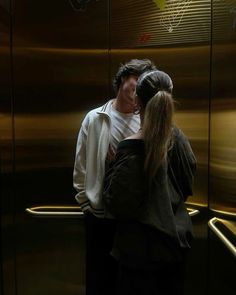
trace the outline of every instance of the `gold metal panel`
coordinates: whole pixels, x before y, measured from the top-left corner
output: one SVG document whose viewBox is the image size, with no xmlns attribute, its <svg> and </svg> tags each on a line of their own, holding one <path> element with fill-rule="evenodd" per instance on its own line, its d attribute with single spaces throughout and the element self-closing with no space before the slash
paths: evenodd
<svg viewBox="0 0 236 295">
<path fill-rule="evenodd" d="M 212 61 L 212 94 L 211 109 L 210 150 L 210 208 L 215 210 L 228 212 L 236 215 L 236 131 L 236 93 L 235 89 L 236 61 L 236 29 L 235 22 L 236 18 L 235 11 L 235 1 L 228 1 L 214 1 L 213 12 L 213 21 L 214 25 L 213 30 Z"/>
<path fill-rule="evenodd" d="M 15 202 L 16 238 L 16 265 L 17 291 L 18 295 L 65 294 L 72 295 L 85 293 L 85 244 L 84 221 L 75 214 L 69 218 L 63 214 L 58 215 L 52 214 L 47 215 L 42 218 L 35 218 L 24 211 L 26 207 L 49 206 L 70 206 L 76 204 L 72 178 L 77 136 L 84 113 L 108 99 L 109 60 L 108 53 L 108 1 L 91 1 L 83 13 L 73 8 L 70 1 L 29 1 L 23 0 L 14 2 L 13 25 L 13 50 L 15 146 L 15 180 L 14 184 L 16 198 Z"/>
<path fill-rule="evenodd" d="M 150 0 L 144 1 L 123 0 L 121 1 L 111 1 L 111 47 L 120 48 L 169 46 L 173 46 L 177 47 L 181 44 L 208 43 L 210 38 L 211 12 L 211 0 L 197 1 L 186 0 L 182 1 L 170 0 L 165 2 L 164 8 L 155 4 L 155 1 Z"/>
</svg>

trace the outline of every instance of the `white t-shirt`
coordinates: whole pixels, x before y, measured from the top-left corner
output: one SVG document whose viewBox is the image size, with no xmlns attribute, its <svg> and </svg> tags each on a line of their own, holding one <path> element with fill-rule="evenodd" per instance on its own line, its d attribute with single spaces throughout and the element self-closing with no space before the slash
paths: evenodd
<svg viewBox="0 0 236 295">
<path fill-rule="evenodd" d="M 121 113 L 114 108 L 112 104 L 111 103 L 111 108 L 110 115 L 112 124 L 111 125 L 111 140 L 110 144 L 114 150 L 115 151 L 119 142 L 125 138 L 130 136 L 137 132 L 140 128 L 140 116 L 132 113 L 128 113 L 128 114 Z"/>
</svg>

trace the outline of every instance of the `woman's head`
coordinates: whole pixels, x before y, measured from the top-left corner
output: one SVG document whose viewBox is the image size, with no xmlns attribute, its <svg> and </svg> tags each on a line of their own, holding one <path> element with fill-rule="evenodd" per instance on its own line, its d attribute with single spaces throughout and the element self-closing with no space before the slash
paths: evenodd
<svg viewBox="0 0 236 295">
<path fill-rule="evenodd" d="M 156 70 L 141 75 L 137 81 L 136 92 L 138 97 L 141 110 L 144 115 L 142 129 L 143 127 L 143 136 L 146 148 L 146 156 L 145 167 L 151 177 L 155 176 L 158 170 L 166 156 L 171 141 L 172 119 L 173 119 L 174 105 L 172 95 L 173 84 L 169 75 L 161 71 Z"/>
<path fill-rule="evenodd" d="M 172 93 L 173 85 L 172 81 L 169 75 L 162 71 L 156 70 L 142 74 L 139 78 L 137 82 L 136 89 L 136 93 L 143 107 L 145 108 L 149 100 L 156 94 L 161 90 L 171 94 Z"/>
</svg>

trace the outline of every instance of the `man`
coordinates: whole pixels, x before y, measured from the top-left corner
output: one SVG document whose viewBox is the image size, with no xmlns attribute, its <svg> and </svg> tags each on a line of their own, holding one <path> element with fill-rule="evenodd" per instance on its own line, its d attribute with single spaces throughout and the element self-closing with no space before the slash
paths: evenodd
<svg viewBox="0 0 236 295">
<path fill-rule="evenodd" d="M 106 167 L 108 166 L 114 157 L 117 145 L 123 139 L 137 132 L 140 127 L 139 115 L 135 114 L 137 107 L 135 99 L 135 91 L 137 79 L 142 73 L 156 69 L 153 63 L 147 59 L 141 60 L 133 59 L 120 67 L 114 79 L 113 84 L 116 94 L 116 98 L 110 100 L 103 106 L 90 111 L 85 117 L 82 123 L 78 137 L 74 170 L 74 187 L 77 191 L 76 199 L 80 205 L 85 215 L 86 239 L 86 248 L 87 252 L 86 259 L 86 295 L 111 295 L 114 293 L 113 288 L 117 268 L 116 261 L 109 254 L 112 246 L 115 224 L 114 220 L 105 218 L 102 196 L 103 184 Z"/>
</svg>

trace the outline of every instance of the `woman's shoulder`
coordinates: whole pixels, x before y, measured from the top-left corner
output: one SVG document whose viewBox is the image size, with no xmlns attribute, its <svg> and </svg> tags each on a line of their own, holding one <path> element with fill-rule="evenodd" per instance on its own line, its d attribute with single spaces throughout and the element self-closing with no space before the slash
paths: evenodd
<svg viewBox="0 0 236 295">
<path fill-rule="evenodd" d="M 180 149 L 186 146 L 187 145 L 189 145 L 189 141 L 187 137 L 181 129 L 176 126 L 173 127 L 172 136 L 172 148 L 177 149 L 175 148 Z"/>
<path fill-rule="evenodd" d="M 180 128 L 175 125 L 174 127 L 173 125 L 173 132 L 172 130 L 173 138 L 176 140 L 182 140 L 180 141 L 187 139 L 186 135 L 184 133 Z"/>
<path fill-rule="evenodd" d="M 193 163 L 197 162 L 194 154 L 189 140 L 182 130 L 177 127 L 176 126 L 173 130 L 173 140 L 172 145 L 168 152 L 168 157 L 171 161 L 175 161 L 178 159 L 180 159 L 180 161 L 184 161 L 182 160 L 185 159 L 192 162 Z"/>
</svg>

